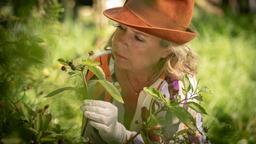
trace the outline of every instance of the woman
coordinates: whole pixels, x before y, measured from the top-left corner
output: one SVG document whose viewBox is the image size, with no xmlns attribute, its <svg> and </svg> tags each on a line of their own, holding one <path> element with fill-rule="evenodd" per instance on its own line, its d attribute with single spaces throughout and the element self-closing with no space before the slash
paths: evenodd
<svg viewBox="0 0 256 144">
<path fill-rule="evenodd" d="M 190 75 L 190 80 L 195 86 L 196 82 L 193 78 L 196 69 L 194 55 L 189 48 L 184 45 L 195 37 L 196 33 L 189 29 L 189 25 L 191 21 L 194 4 L 194 0 L 128 0 L 123 7 L 114 8 L 104 11 L 105 16 L 118 23 L 117 28 L 112 37 L 112 50 L 98 57 L 102 64 L 102 66 L 107 75 L 108 79 L 116 85 L 120 87 L 122 96 L 124 100 L 124 105 L 115 101 L 111 101 L 89 100 L 84 103 L 81 108 L 84 114 L 89 120 L 89 124 L 90 128 L 87 129 L 87 136 L 93 139 L 94 143 L 125 143 L 132 138 L 134 143 L 144 143 L 140 135 L 135 135 L 138 130 L 141 123 L 141 107 L 149 107 L 152 97 L 147 94 L 143 91 L 143 87 L 154 87 L 160 90 L 167 98 L 174 99 L 178 96 L 183 97 L 181 90 L 182 84 L 179 80 L 183 78 L 185 74 Z M 201 114 L 190 111 L 197 118 L 197 126 L 201 134 L 199 134 L 190 143 L 202 143 L 204 139 L 201 121 Z M 173 133 L 184 128 L 185 125 L 174 119 L 171 128 Z M 93 77 L 88 73 L 87 78 Z"/>
</svg>

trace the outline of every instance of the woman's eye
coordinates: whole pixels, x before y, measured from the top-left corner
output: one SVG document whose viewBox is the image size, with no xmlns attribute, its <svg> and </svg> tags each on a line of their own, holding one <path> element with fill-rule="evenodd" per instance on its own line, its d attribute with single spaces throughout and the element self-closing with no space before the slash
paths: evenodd
<svg viewBox="0 0 256 144">
<path fill-rule="evenodd" d="M 121 30 L 126 30 L 126 27 L 123 26 L 117 23 L 112 24 L 113 26 Z"/>
<path fill-rule="evenodd" d="M 141 42 L 144 42 L 145 41 L 143 37 L 141 36 L 135 35 L 135 39 Z"/>
<path fill-rule="evenodd" d="M 126 30 L 126 28 L 125 27 L 121 25 L 117 25 L 116 27 L 122 30 Z"/>
</svg>

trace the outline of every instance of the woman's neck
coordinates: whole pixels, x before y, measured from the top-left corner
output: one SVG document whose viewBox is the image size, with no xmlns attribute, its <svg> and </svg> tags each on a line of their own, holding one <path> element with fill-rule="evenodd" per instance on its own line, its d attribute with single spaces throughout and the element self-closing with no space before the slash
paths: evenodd
<svg viewBox="0 0 256 144">
<path fill-rule="evenodd" d="M 148 85 L 150 81 L 154 81 L 151 79 L 153 78 L 153 74 L 152 72 L 144 71 L 126 71 L 126 74 L 127 78 L 132 85 L 133 83 L 133 86 L 137 87 L 141 87 L 139 86 L 143 87 Z"/>
<path fill-rule="evenodd" d="M 155 82 L 157 78 L 156 72 L 153 69 L 149 70 L 136 70 L 138 71 L 132 70 L 126 70 L 120 69 L 116 67 L 115 68 L 115 72 L 122 78 L 118 79 L 120 84 L 123 83 L 127 84 L 123 86 L 124 89 L 129 88 L 135 92 L 137 94 L 145 87 L 149 86 Z M 129 87 L 125 86 L 128 85 L 129 85 Z"/>
</svg>

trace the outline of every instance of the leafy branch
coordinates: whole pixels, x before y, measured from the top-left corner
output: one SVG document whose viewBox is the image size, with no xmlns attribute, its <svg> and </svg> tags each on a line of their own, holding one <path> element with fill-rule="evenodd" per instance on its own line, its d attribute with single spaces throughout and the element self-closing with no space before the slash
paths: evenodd
<svg viewBox="0 0 256 144">
<path fill-rule="evenodd" d="M 68 73 L 71 76 L 80 76 L 81 81 L 82 79 L 83 87 L 84 99 L 95 99 L 90 93 L 96 84 L 100 84 L 110 95 L 115 100 L 121 103 L 124 103 L 120 93 L 118 89 L 110 82 L 106 79 L 105 73 L 99 65 L 99 63 L 94 61 L 90 59 L 82 60 L 83 61 L 79 63 L 81 64 L 76 64 L 72 61 L 66 60 L 60 58 L 60 59 L 57 60 L 62 64 L 61 70 Z M 51 97 L 67 90 L 77 90 L 81 89 L 80 87 L 76 88 L 77 87 L 63 87 L 58 89 L 57 89 L 45 96 L 47 97 Z M 84 136 L 88 122 L 88 121 L 84 116 L 82 126 L 81 135 Z M 87 81 L 86 76 L 86 75 L 89 71 L 93 73 L 96 77 L 96 79 L 90 80 Z"/>
<path fill-rule="evenodd" d="M 188 77 L 184 77 L 187 78 L 182 82 L 186 81 L 183 89 L 182 90 L 185 98 L 181 99 L 180 95 L 176 95 L 177 99 L 169 99 L 158 90 L 155 88 L 144 88 L 145 92 L 152 96 L 153 99 L 148 110 L 145 106 L 141 109 L 142 115 L 141 113 L 142 123 L 140 133 L 142 136 L 145 143 L 159 142 L 164 143 L 171 143 L 169 142 L 178 143 L 190 143 L 189 138 L 190 135 L 195 135 L 196 132 L 201 132 L 197 128 L 195 121 L 192 115 L 188 112 L 188 108 L 190 108 L 196 112 L 204 114 L 207 114 L 206 110 L 198 103 L 193 100 L 202 101 L 202 94 L 200 93 L 204 91 L 198 89 L 198 82 L 194 88 L 189 81 Z M 180 122 L 187 126 L 187 128 L 176 132 L 168 136 L 165 136 L 162 130 L 163 125 L 161 122 L 161 116 L 157 116 L 161 113 L 165 113 L 166 114 L 170 113 L 177 117 Z M 173 123 L 171 119 L 166 121 L 169 124 Z M 169 139 L 165 138 L 169 136 Z"/>
</svg>

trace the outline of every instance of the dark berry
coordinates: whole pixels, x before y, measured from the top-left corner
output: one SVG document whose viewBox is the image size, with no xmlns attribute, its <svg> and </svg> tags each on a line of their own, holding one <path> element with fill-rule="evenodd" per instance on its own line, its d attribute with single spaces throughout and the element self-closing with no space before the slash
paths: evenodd
<svg viewBox="0 0 256 144">
<path fill-rule="evenodd" d="M 66 67 L 64 66 L 62 66 L 61 69 L 62 71 L 66 71 Z"/>
</svg>

